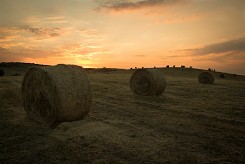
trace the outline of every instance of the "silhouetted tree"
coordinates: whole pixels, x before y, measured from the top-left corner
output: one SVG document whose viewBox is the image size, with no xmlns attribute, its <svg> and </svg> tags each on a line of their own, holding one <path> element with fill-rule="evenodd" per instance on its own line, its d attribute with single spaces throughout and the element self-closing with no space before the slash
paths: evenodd
<svg viewBox="0 0 245 164">
<path fill-rule="evenodd" d="M 166 68 L 169 68 L 169 65 L 167 65 Z"/>
</svg>

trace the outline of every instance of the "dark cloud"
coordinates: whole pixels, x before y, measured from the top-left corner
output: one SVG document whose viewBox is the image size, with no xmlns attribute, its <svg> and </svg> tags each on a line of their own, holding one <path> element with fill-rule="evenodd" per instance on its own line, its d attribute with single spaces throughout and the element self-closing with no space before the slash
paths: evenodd
<svg viewBox="0 0 245 164">
<path fill-rule="evenodd" d="M 19 38 L 22 36 L 24 38 L 28 37 L 25 35 L 23 35 L 27 32 L 34 34 L 34 38 L 39 40 L 40 39 L 45 39 L 49 38 L 58 37 L 65 33 L 66 32 L 64 29 L 58 28 L 34 28 L 27 26 L 21 26 L 17 27 L 0 27 L 0 40 L 4 41 L 5 40 L 7 41 L 12 37 L 18 36 Z"/>
<path fill-rule="evenodd" d="M 146 57 L 146 55 L 134 55 L 137 57 Z"/>
<path fill-rule="evenodd" d="M 39 36 L 46 36 L 53 37 L 60 36 L 62 32 L 62 29 L 58 28 L 32 28 L 28 26 L 24 26 L 20 28 L 23 29 Z"/>
<path fill-rule="evenodd" d="M 192 56 L 193 55 L 198 56 L 203 56 L 211 54 L 219 54 L 223 53 L 228 54 L 232 54 L 236 53 L 245 52 L 245 37 L 241 37 L 241 38 L 231 40 L 219 43 L 218 43 L 207 45 L 201 48 L 191 49 L 178 50 L 174 52 L 190 52 Z"/>
<path fill-rule="evenodd" d="M 245 37 L 241 37 L 243 38 L 240 38 L 224 42 L 213 44 L 207 45 L 201 48 L 197 49 L 193 49 L 191 50 L 193 54 L 194 55 L 205 55 L 215 53 L 223 53 L 236 52 L 240 52 L 245 51 Z"/>
<path fill-rule="evenodd" d="M 136 2 L 132 2 L 128 1 L 126 2 L 122 0 L 120 1 L 114 1 L 108 0 L 110 1 L 102 2 L 104 3 L 99 2 L 101 6 L 100 7 L 100 8 L 104 8 L 118 11 L 126 9 L 137 9 L 146 7 L 150 7 L 160 5 L 176 3 L 176 2 L 180 0 L 141 0 Z"/>
</svg>

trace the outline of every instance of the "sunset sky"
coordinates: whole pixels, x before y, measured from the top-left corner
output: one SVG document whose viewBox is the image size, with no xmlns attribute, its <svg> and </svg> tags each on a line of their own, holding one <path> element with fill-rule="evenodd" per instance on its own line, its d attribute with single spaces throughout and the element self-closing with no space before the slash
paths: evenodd
<svg viewBox="0 0 245 164">
<path fill-rule="evenodd" d="M 241 74 L 245 74 L 245 0 L 0 0 L 0 62 L 7 62 L 11 61 L 26 62 L 55 65 L 59 63 L 80 65 L 84 67 L 114 67 L 119 68 L 142 67 L 162 67 L 168 65 L 174 65 L 178 66 L 183 65 L 206 69 L 211 68 L 221 71 Z"/>
</svg>

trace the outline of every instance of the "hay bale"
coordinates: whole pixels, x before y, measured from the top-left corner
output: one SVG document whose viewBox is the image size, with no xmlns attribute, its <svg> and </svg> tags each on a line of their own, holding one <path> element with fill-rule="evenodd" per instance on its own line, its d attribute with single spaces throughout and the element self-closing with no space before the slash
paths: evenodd
<svg viewBox="0 0 245 164">
<path fill-rule="evenodd" d="M 214 80 L 215 80 L 214 75 L 210 72 L 204 71 L 206 72 L 201 72 L 198 77 L 198 81 L 203 84 L 213 84 Z"/>
<path fill-rule="evenodd" d="M 22 85 L 22 98 L 23 106 L 28 116 L 34 120 L 48 124 L 52 128 L 56 127 L 59 123 L 67 121 L 72 121 L 81 119 L 88 114 L 91 108 L 92 102 L 92 96 L 91 92 L 90 85 L 86 72 L 83 68 L 73 65 L 67 65 L 59 64 L 61 65 L 42 67 L 32 67 L 28 69 L 24 77 Z"/>
<path fill-rule="evenodd" d="M 166 87 L 166 82 L 163 74 L 160 70 L 156 69 L 137 69 L 132 75 L 130 81 L 130 87 L 133 93 L 140 95 L 147 96 L 154 96 L 154 95 L 158 96 L 162 94 Z"/>
</svg>

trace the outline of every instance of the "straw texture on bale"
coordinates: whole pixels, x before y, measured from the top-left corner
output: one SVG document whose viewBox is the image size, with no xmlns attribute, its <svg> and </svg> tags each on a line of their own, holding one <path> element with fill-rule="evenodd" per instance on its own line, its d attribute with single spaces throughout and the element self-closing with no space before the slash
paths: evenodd
<svg viewBox="0 0 245 164">
<path fill-rule="evenodd" d="M 22 98 L 23 106 L 28 116 L 34 120 L 39 122 L 43 122 L 53 128 L 57 126 L 61 122 L 78 120 L 82 118 L 89 113 L 92 103 L 92 96 L 91 92 L 90 85 L 86 72 L 83 68 L 73 65 L 66 65 L 60 64 L 55 66 L 37 67 L 32 67 L 28 69 L 24 77 L 22 85 Z"/>
<path fill-rule="evenodd" d="M 203 84 L 213 84 L 214 80 L 215 80 L 214 75 L 210 72 L 204 71 L 206 72 L 201 72 L 198 77 L 198 81 Z"/>
<path fill-rule="evenodd" d="M 162 94 L 166 87 L 166 82 L 163 74 L 160 70 L 156 69 L 137 69 L 132 75 L 130 81 L 130 87 L 133 93 L 144 96 L 158 96 Z"/>
</svg>

